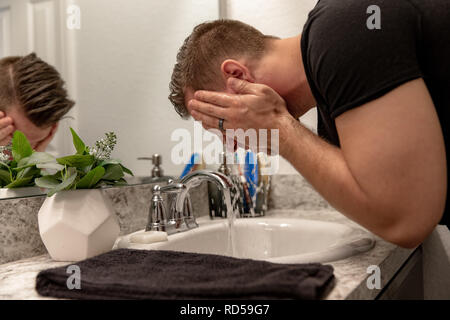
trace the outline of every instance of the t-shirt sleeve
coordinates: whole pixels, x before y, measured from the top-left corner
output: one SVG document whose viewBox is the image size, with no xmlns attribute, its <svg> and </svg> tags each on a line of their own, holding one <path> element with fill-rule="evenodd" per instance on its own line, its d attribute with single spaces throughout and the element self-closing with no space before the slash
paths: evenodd
<svg viewBox="0 0 450 320">
<path fill-rule="evenodd" d="M 314 94 L 318 95 L 333 120 L 346 111 L 362 105 L 383 95 L 407 81 L 422 77 L 421 69 L 419 65 L 420 27 L 420 12 L 406 0 L 321 0 L 310 14 L 302 36 L 302 48 L 306 72 Z M 379 21 L 374 20 L 373 13 L 367 13 L 368 7 L 375 5 L 379 7 Z M 369 18 L 369 25 L 379 26 L 380 29 L 368 27 L 367 22 Z"/>
</svg>

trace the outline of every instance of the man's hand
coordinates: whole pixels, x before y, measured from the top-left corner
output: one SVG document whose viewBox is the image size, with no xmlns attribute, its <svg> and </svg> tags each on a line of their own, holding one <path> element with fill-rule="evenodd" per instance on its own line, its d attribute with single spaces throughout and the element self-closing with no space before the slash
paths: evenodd
<svg viewBox="0 0 450 320">
<path fill-rule="evenodd" d="M 248 129 L 283 129 L 285 120 L 292 117 L 287 110 L 285 101 L 271 88 L 262 84 L 256 84 L 234 78 L 229 78 L 227 82 L 227 87 L 232 93 L 228 93 L 205 91 L 197 91 L 193 99 L 189 101 L 188 106 L 194 119 L 202 122 L 204 129 L 218 129 L 219 125 L 219 119 L 224 119 L 223 129 L 243 129 L 244 131 Z M 281 134 L 280 130 L 280 140 L 282 140 Z M 270 142 L 266 145 L 270 146 Z"/>
<path fill-rule="evenodd" d="M 3 111 L 0 111 L 0 144 L 1 146 L 5 146 L 9 144 L 12 138 L 13 132 L 14 134 L 15 129 L 12 118 L 7 116 L 6 115 Z"/>
<path fill-rule="evenodd" d="M 52 129 L 47 137 L 43 140 L 38 143 L 34 148 L 34 150 L 40 152 L 44 152 L 48 145 L 50 143 L 54 136 L 58 128 L 59 123 L 55 123 L 57 124 L 53 125 Z"/>
</svg>

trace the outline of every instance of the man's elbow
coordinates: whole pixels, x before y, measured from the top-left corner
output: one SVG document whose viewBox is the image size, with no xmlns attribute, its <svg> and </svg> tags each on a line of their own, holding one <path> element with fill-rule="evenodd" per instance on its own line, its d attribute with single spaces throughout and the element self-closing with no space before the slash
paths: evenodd
<svg viewBox="0 0 450 320">
<path fill-rule="evenodd" d="M 416 248 L 418 246 L 426 239 L 426 236 L 421 235 L 423 234 L 418 234 L 404 233 L 400 231 L 396 231 L 396 233 L 383 237 L 385 240 L 397 245 L 403 248 L 410 249 Z"/>
<path fill-rule="evenodd" d="M 420 245 L 431 233 L 439 222 L 442 215 L 442 211 L 438 212 L 432 212 L 428 211 L 428 215 L 425 217 L 423 212 L 419 212 L 416 214 L 409 212 L 408 216 L 403 214 L 403 218 L 399 219 L 388 226 L 381 233 L 381 237 L 385 240 L 404 248 L 412 249 Z"/>
</svg>

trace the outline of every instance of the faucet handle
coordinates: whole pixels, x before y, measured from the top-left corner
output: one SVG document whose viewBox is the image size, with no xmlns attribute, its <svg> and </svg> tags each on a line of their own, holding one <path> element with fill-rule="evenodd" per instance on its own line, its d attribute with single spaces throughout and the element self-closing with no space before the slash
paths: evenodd
<svg viewBox="0 0 450 320">
<path fill-rule="evenodd" d="M 163 187 L 160 187 L 159 190 L 160 193 L 181 193 L 181 192 L 186 190 L 186 188 L 185 184 L 181 183 L 175 183 L 172 181 L 173 182 L 169 182 L 169 184 Z"/>
<path fill-rule="evenodd" d="M 166 209 L 163 200 L 161 196 L 161 188 L 158 184 L 153 187 L 153 195 L 151 200 L 151 204 L 149 213 L 148 222 L 146 227 L 146 231 L 152 231 L 150 230 L 159 231 L 166 231 L 165 229 L 167 224 L 166 213 Z"/>
</svg>

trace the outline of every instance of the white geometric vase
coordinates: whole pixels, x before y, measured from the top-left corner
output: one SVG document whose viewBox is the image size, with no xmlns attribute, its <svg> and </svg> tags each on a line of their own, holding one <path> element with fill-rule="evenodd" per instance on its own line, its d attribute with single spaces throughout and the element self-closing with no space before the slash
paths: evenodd
<svg viewBox="0 0 450 320">
<path fill-rule="evenodd" d="M 60 261 L 79 261 L 111 250 L 120 232 L 120 227 L 112 206 L 108 198 L 104 195 L 100 189 L 88 189 L 84 190 L 76 190 L 62 191 L 57 193 L 51 197 L 47 197 L 39 211 L 38 216 L 39 231 L 43 242 L 53 260 Z"/>
</svg>

